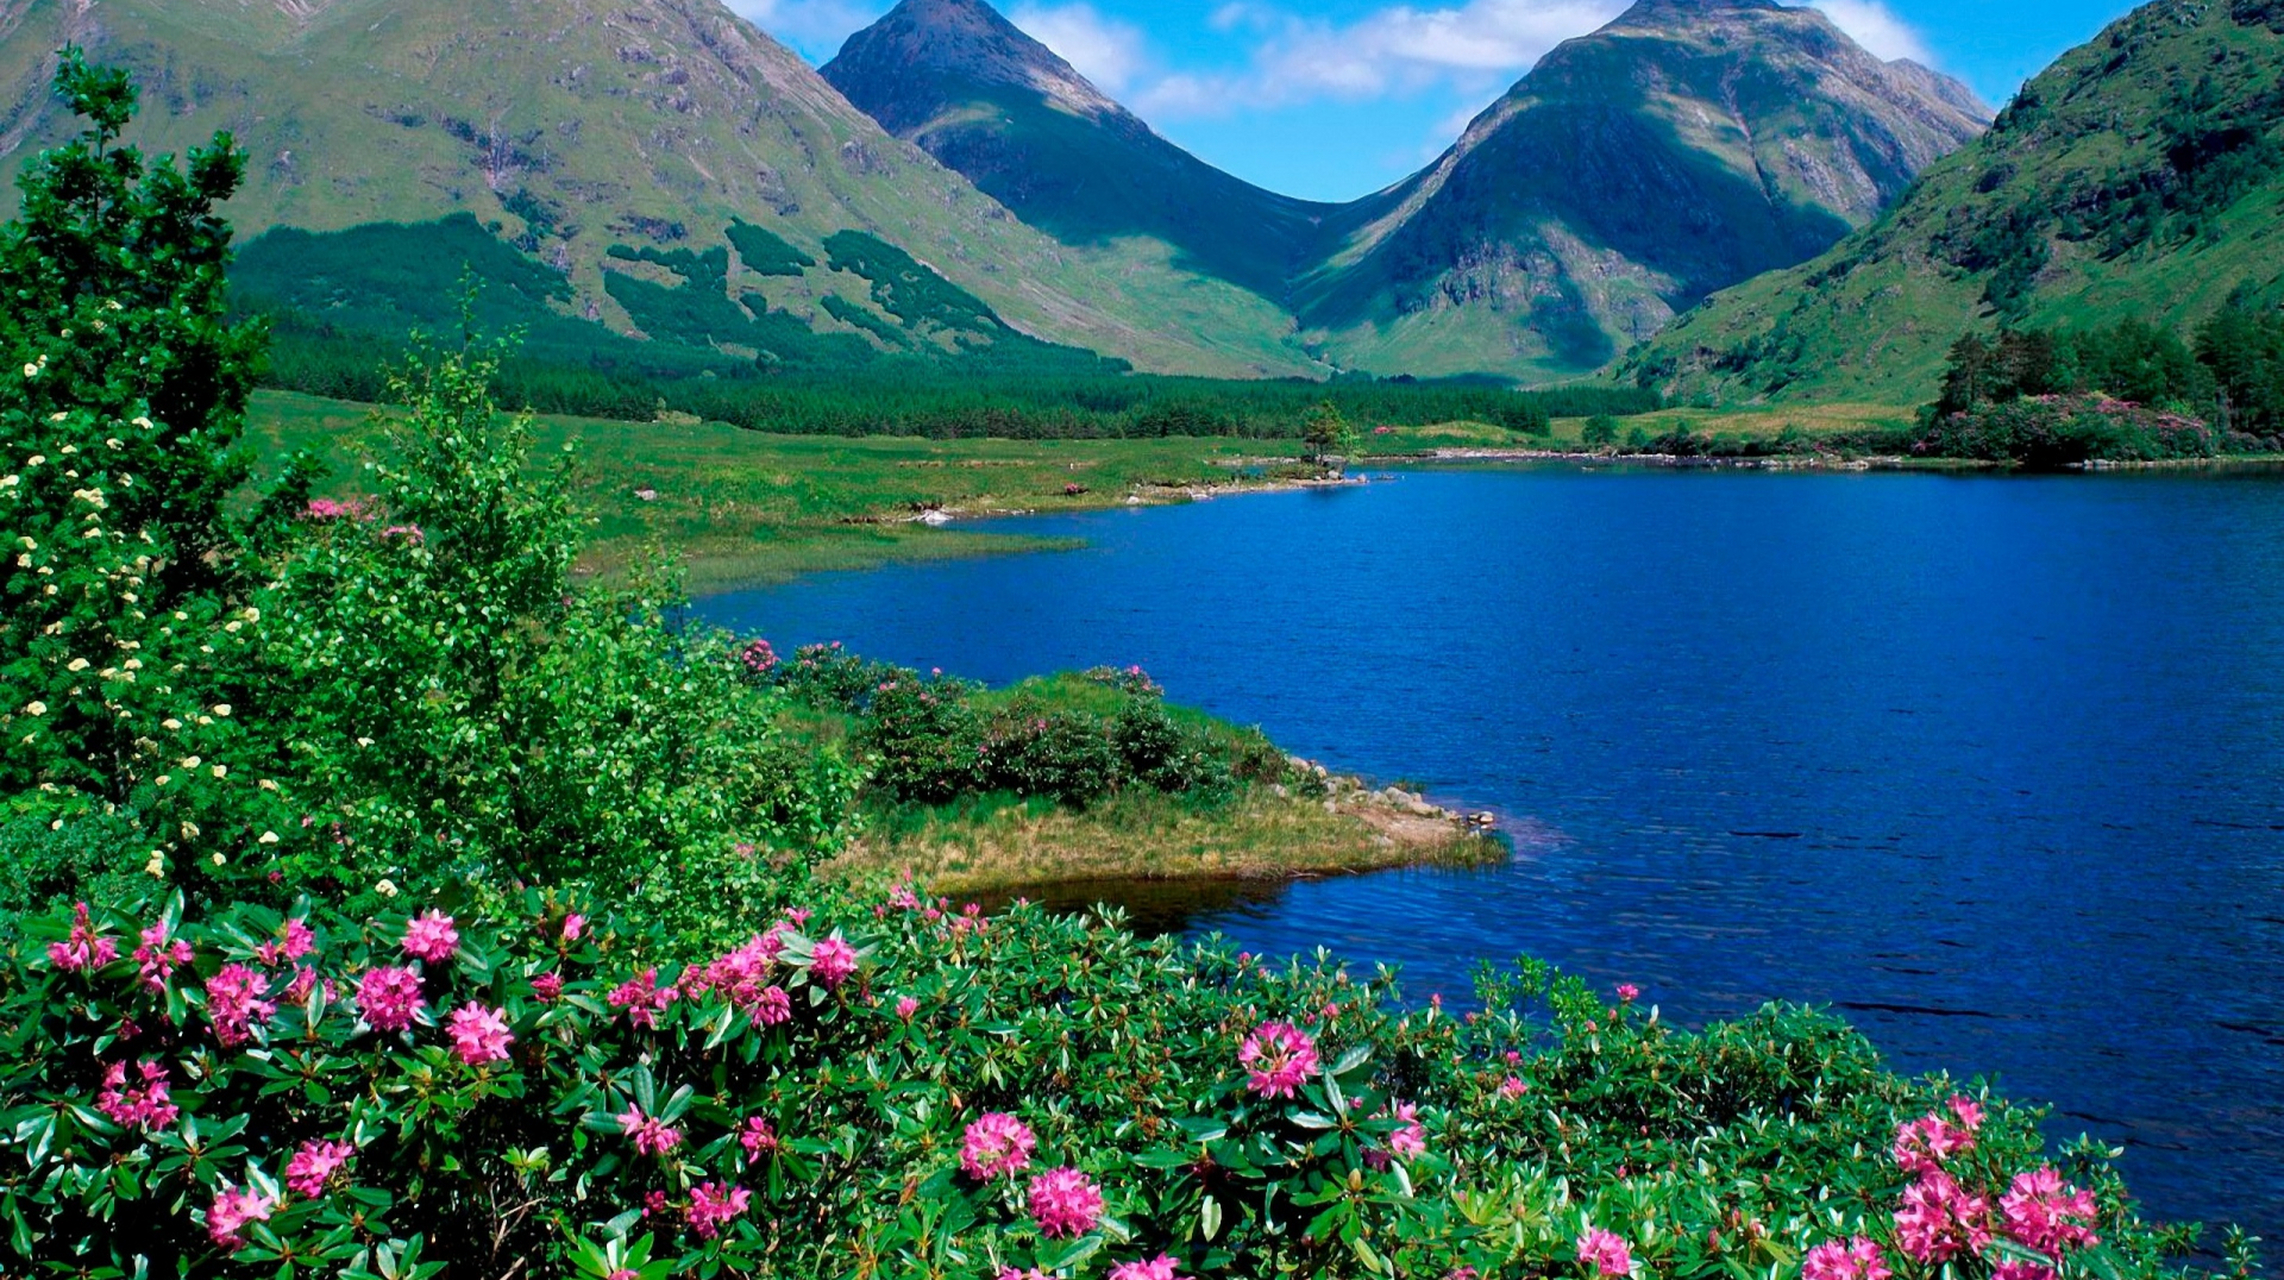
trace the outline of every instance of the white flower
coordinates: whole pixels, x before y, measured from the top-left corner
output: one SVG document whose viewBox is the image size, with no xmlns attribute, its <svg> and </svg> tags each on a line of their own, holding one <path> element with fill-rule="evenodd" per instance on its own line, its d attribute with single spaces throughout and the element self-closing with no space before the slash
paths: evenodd
<svg viewBox="0 0 2284 1280">
<path fill-rule="evenodd" d="M 0 477 L 0 488 L 14 488 L 18 486 L 20 482 L 20 476 L 12 474 L 4 477 Z"/>
<path fill-rule="evenodd" d="M 27 363 L 23 368 L 23 376 L 27 378 L 34 378 L 39 374 L 40 368 L 38 364 L 34 363 Z"/>
<path fill-rule="evenodd" d="M 38 455 L 36 454 L 27 459 L 27 467 L 37 467 L 45 464 L 48 460 L 45 455 Z"/>
<path fill-rule="evenodd" d="M 222 764 L 216 764 L 212 766 L 210 771 L 212 776 L 217 779 L 224 778 L 227 774 L 227 766 Z"/>
<path fill-rule="evenodd" d="M 386 898 L 392 898 L 398 895 L 398 889 L 391 880 L 384 878 L 376 886 L 376 892 Z"/>
<path fill-rule="evenodd" d="M 146 865 L 146 873 L 156 878 L 164 876 L 165 869 L 163 856 L 155 854 Z"/>
<path fill-rule="evenodd" d="M 213 866 L 220 867 L 226 864 L 226 858 L 224 854 L 218 851 L 211 855 L 211 862 Z"/>
<path fill-rule="evenodd" d="M 67 666 L 67 670 L 72 673 L 78 673 L 87 670 L 91 664 L 86 658 L 74 658 Z"/>
<path fill-rule="evenodd" d="M 192 755 L 183 759 L 180 763 L 180 767 L 189 770 L 194 770 L 202 764 L 202 758 L 196 755 Z"/>
<path fill-rule="evenodd" d="M 182 722 L 178 719 L 170 717 L 162 722 L 163 727 L 171 731 L 179 731 L 183 726 Z"/>
<path fill-rule="evenodd" d="M 274 845 L 279 843 L 280 837 L 273 831 L 265 831 L 259 839 L 258 843 L 264 845 Z"/>
<path fill-rule="evenodd" d="M 368 748 L 373 745 L 374 740 L 368 737 L 359 737 L 356 741 L 359 746 Z"/>
<path fill-rule="evenodd" d="M 131 657 L 122 664 L 125 670 L 138 670 L 142 668 L 143 664 L 140 659 Z"/>
<path fill-rule="evenodd" d="M 27 704 L 24 709 L 27 714 L 34 717 L 40 717 L 46 715 L 48 708 L 44 702 L 36 700 Z"/>
<path fill-rule="evenodd" d="M 219 717 L 228 718 L 232 713 L 232 709 L 231 704 L 216 704 L 212 709 L 214 715 Z"/>
</svg>

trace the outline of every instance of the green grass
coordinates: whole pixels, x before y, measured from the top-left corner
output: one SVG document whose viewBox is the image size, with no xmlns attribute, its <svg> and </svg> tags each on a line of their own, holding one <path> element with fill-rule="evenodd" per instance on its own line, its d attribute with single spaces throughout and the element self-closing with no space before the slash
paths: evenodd
<svg viewBox="0 0 2284 1280">
<path fill-rule="evenodd" d="M 818 571 L 868 568 L 891 562 L 1067 547 L 1069 543 L 916 523 L 922 508 L 939 507 L 961 519 L 1014 512 L 1087 510 L 1117 505 L 1185 500 L 1194 493 L 1250 484 L 1234 464 L 1283 447 L 1273 442 L 1188 439 L 1081 441 L 930 440 L 899 437 L 772 436 L 722 425 L 685 422 L 640 423 L 548 416 L 537 422 L 543 456 L 573 445 L 579 458 L 579 490 L 596 523 L 583 567 L 600 573 L 622 569 L 657 546 L 681 556 L 693 591 L 771 582 Z M 380 441 L 371 407 L 266 390 L 257 395 L 248 434 L 260 458 L 271 466 L 298 448 L 311 447 L 334 464 L 336 493 L 357 492 L 357 467 Z"/>
</svg>

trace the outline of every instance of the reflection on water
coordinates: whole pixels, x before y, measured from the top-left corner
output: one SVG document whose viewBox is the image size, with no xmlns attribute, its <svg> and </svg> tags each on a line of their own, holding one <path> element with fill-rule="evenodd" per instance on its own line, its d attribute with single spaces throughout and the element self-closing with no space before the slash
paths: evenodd
<svg viewBox="0 0 2284 1280">
<path fill-rule="evenodd" d="M 2284 1239 L 2284 771 L 2284 482 L 2269 474 L 2018 479 L 1882 475 L 1613 474 L 1543 469 L 1408 474 L 1400 483 L 1009 523 L 1014 532 L 1088 537 L 1090 550 L 837 575 L 704 603 L 713 620 L 786 643 L 839 638 L 872 655 L 995 681 L 1100 663 L 1143 663 L 1178 699 L 1263 728 L 1295 753 L 1504 815 L 1518 856 L 1488 872 L 1415 871 L 1264 886 L 1091 886 L 1054 901 L 1117 897 L 1148 927 L 1222 931 L 1261 954 L 1329 948 L 1360 963 L 1400 963 L 1413 994 L 1465 992 L 1474 962 L 1534 952 L 1598 983 L 1634 982 L 1678 1022 L 1727 1017 L 1780 997 L 1838 1007 L 1906 1070 L 1995 1074 L 2016 1095 L 2054 1100 L 2058 1130 L 2085 1129 L 2128 1149 L 2127 1175 L 2159 1215 L 2242 1223 Z"/>
</svg>

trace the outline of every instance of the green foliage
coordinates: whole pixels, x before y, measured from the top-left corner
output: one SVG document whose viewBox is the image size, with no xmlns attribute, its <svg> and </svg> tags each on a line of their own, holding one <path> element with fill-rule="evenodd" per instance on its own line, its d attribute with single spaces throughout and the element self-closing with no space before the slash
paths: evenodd
<svg viewBox="0 0 2284 1280">
<path fill-rule="evenodd" d="M 2284 313 L 2272 308 L 2261 310 L 2233 305 L 2223 309 L 2197 330 L 2197 359 L 2213 376 L 2216 420 L 2239 433 L 2274 440 L 2284 437 Z"/>
<path fill-rule="evenodd" d="M 734 218 L 726 233 L 742 264 L 748 270 L 763 276 L 781 276 L 799 278 L 805 270 L 816 265 L 816 260 L 767 229 Z"/>
<path fill-rule="evenodd" d="M 1270 966 L 1215 942 L 1144 941 L 1114 924 L 1020 908 L 990 919 L 898 890 L 881 899 L 806 898 L 798 910 L 756 913 L 742 946 L 691 951 L 568 897 L 528 890 L 487 911 L 342 917 L 317 904 L 196 911 L 179 899 L 145 910 L 33 919 L 0 985 L 0 1131 L 22 1171 L 0 1215 L 24 1263 L 202 1277 L 279 1269 L 348 1278 L 524 1268 L 535 1274 L 995 1277 L 1003 1266 L 1098 1278 L 1115 1264 L 1165 1255 L 1187 1276 L 1571 1275 L 1589 1229 L 1613 1231 L 1643 1276 L 1792 1275 L 1811 1246 L 1871 1236 L 1906 1280 L 1943 1275 L 1904 1256 L 1891 1216 L 1912 1176 L 1887 1155 L 1904 1123 L 1971 1116 L 1972 1144 L 1945 1157 L 1945 1173 L 1994 1204 L 2019 1175 L 2049 1166 L 2035 1113 L 1939 1080 L 1914 1085 L 1887 1073 L 1863 1038 L 1825 1015 L 1777 1006 L 1693 1035 L 1531 962 L 1479 979 L 1479 1016 L 1408 1004 L 1388 974 L 1357 976 L 1324 955 Z M 2067 1274 L 2155 1280 L 2187 1237 L 2142 1224 L 2104 1151 L 2085 1143 L 2051 1166 L 2089 1194 L 2101 1242 L 2070 1253 Z M 1053 1231 L 1036 1189 L 1050 1169 L 1085 1180 L 1102 1202 Z M 971 1128 L 988 1112 L 1021 1129 L 1023 1160 L 1000 1170 Z M 1304 1055 L 1289 1073 L 1246 1055 L 1276 1038 Z M 1949 1273 L 1986 1280 L 1994 1261 L 1964 1255 Z M 2050 1259 L 2010 1240 L 1992 1259 Z"/>
<path fill-rule="evenodd" d="M 1588 419 L 1581 429 L 1581 442 L 1589 448 L 1611 448 L 1617 443 L 1619 436 L 1618 422 L 1608 414 L 1598 414 Z"/>
<path fill-rule="evenodd" d="M 1360 449 L 1359 434 L 1334 402 L 1327 400 L 1310 409 L 1303 417 L 1302 431 L 1303 461 L 1325 465 L 1328 459 L 1352 457 Z"/>
</svg>

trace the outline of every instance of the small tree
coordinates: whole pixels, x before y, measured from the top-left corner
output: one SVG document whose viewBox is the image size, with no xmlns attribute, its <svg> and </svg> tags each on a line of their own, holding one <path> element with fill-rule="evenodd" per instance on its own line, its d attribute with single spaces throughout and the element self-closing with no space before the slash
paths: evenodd
<svg viewBox="0 0 2284 1280">
<path fill-rule="evenodd" d="M 1615 447 L 1619 437 L 1619 431 L 1617 421 L 1608 415 L 1594 415 L 1585 423 L 1581 433 L 1581 441 L 1586 447 L 1599 450 Z"/>
<path fill-rule="evenodd" d="M 1310 409 L 1304 418 L 1303 445 L 1303 460 L 1337 474 L 1342 459 L 1354 456 L 1360 450 L 1360 437 L 1333 402 L 1327 399 Z"/>
</svg>

